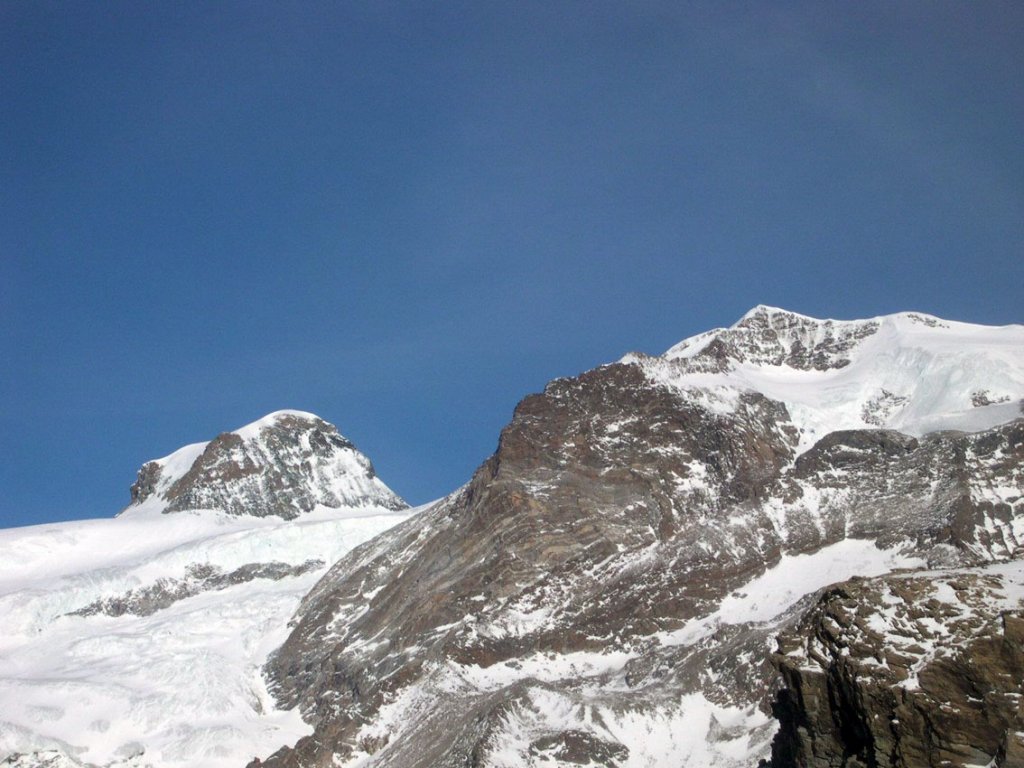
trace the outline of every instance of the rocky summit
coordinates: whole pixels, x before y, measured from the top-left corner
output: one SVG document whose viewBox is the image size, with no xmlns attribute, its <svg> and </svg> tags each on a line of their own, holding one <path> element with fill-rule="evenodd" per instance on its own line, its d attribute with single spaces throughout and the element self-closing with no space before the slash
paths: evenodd
<svg viewBox="0 0 1024 768">
<path fill-rule="evenodd" d="M 463 486 L 438 502 L 408 513 L 336 429 L 309 414 L 281 413 L 144 466 L 132 491 L 132 506 L 108 526 L 162 526 L 161 546 L 135 541 L 112 570 L 109 563 L 61 566 L 37 553 L 36 581 L 9 574 L 3 615 L 21 618 L 6 672 L 0 644 L 0 701 L 18 701 L 15 715 L 0 723 L 0 758 L 11 765 L 248 765 L 253 768 L 1024 766 L 1024 326 L 975 326 L 912 312 L 856 321 L 822 320 L 760 305 L 732 325 L 681 341 L 662 355 L 628 354 L 621 361 L 551 383 L 517 405 L 495 451 Z M 71 678 L 93 680 L 78 696 L 111 702 L 100 671 L 120 670 L 147 635 L 190 615 L 189 634 L 169 632 L 148 668 L 117 672 L 121 689 L 147 684 L 162 691 L 162 704 L 142 696 L 95 723 L 59 687 Z M 237 641 L 224 642 L 223 625 L 237 628 L 243 650 L 201 675 L 183 675 L 170 659 L 205 659 Z M 0 541 L 11 550 L 55 553 L 73 529 Z M 42 636 L 67 664 L 51 670 L 29 650 L 29 638 Z M 202 714 L 183 722 L 166 715 L 169 707 Z"/>
<path fill-rule="evenodd" d="M 217 509 L 233 515 L 276 516 L 289 519 L 320 506 L 334 508 L 371 505 L 398 511 L 408 506 L 378 479 L 370 461 L 332 425 L 313 414 L 296 411 L 278 411 L 237 430 L 220 434 L 213 441 L 186 446 L 170 456 L 143 464 L 131 489 L 131 503 L 126 512 L 152 508 L 164 513 L 198 509 Z"/>
</svg>

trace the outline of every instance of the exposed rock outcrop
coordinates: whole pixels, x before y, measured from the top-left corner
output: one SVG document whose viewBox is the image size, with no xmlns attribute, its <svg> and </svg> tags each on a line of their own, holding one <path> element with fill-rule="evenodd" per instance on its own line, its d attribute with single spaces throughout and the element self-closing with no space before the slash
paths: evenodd
<svg viewBox="0 0 1024 768">
<path fill-rule="evenodd" d="M 317 558 L 293 565 L 280 561 L 247 564 L 228 572 L 214 565 L 203 563 L 189 565 L 183 578 L 161 578 L 151 585 L 130 590 L 122 595 L 95 600 L 83 607 L 69 612 L 68 616 L 89 616 L 101 614 L 116 617 L 125 615 L 148 616 L 186 598 L 205 592 L 224 589 L 258 579 L 278 581 L 285 578 L 299 576 L 324 567 L 325 563 Z"/>
<path fill-rule="evenodd" d="M 773 658 L 786 683 L 774 706 L 781 726 L 773 746 L 772 768 L 923 768 L 1024 765 L 1024 609 L 1024 561 L 949 572 L 898 574 L 874 579 L 845 582 L 830 588 L 797 628 L 783 634 Z"/>
<path fill-rule="evenodd" d="M 751 310 L 732 327 L 708 332 L 686 340 L 671 348 L 665 355 L 666 359 L 686 360 L 694 372 L 726 371 L 743 364 L 778 367 L 783 366 L 796 370 L 826 371 L 844 368 L 851 363 L 851 353 L 866 339 L 876 334 L 882 325 L 878 320 L 852 321 L 820 320 L 760 304 Z"/>
</svg>

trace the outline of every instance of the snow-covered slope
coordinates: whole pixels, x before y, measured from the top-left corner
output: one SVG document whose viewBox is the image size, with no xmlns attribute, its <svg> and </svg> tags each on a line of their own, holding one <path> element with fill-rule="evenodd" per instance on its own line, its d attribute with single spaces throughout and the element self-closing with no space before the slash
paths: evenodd
<svg viewBox="0 0 1024 768">
<path fill-rule="evenodd" d="M 731 327 L 703 333 L 676 344 L 660 357 L 630 354 L 622 361 L 639 363 L 650 378 L 724 411 L 732 411 L 740 391 L 756 391 L 785 404 L 794 424 L 800 431 L 799 451 L 805 450 L 827 433 L 849 429 L 886 428 L 917 436 L 940 430 L 980 431 L 1024 415 L 1024 325 L 993 327 L 948 321 L 919 313 L 902 313 L 855 321 L 820 320 L 764 305 L 753 308 Z"/>
<path fill-rule="evenodd" d="M 310 414 L 276 413 L 236 432 L 235 457 L 298 457 L 308 447 L 305 474 L 292 474 L 293 483 L 262 490 L 259 483 L 281 472 L 282 464 L 250 474 L 251 483 L 241 486 L 194 471 L 214 443 L 191 445 L 156 463 L 155 484 L 120 517 L 2 530 L 0 538 L 0 763 L 65 766 L 242 766 L 254 756 L 293 742 L 309 730 L 295 713 L 276 710 L 259 673 L 267 654 L 287 637 L 287 623 L 301 599 L 331 564 L 357 545 L 408 517 L 412 512 L 368 470 L 369 462 L 322 420 Z M 192 471 L 188 494 L 230 507 L 163 514 Z M 263 516 L 245 515 L 244 499 L 254 500 Z M 314 498 L 322 501 L 307 510 L 300 505 Z"/>
</svg>

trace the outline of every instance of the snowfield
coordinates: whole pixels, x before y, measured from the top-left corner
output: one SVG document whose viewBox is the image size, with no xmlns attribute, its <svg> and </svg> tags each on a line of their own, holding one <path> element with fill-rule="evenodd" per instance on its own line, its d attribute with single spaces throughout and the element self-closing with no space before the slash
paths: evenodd
<svg viewBox="0 0 1024 768">
<path fill-rule="evenodd" d="M 155 493 L 116 517 L 0 530 L 0 761 L 17 754 L 52 752 L 53 765 L 237 767 L 295 741 L 310 731 L 296 711 L 278 711 L 259 672 L 268 654 L 288 636 L 288 622 L 302 598 L 330 566 L 350 550 L 418 511 L 393 509 L 395 496 L 369 470 L 369 462 L 351 447 L 325 451 L 304 460 L 315 480 L 341 499 L 365 490 L 357 504 L 332 508 L 321 505 L 293 519 L 233 515 L 214 509 L 164 513 L 168 503 L 162 495 L 198 461 L 209 443 L 195 443 L 155 462 L 162 469 Z M 272 430 L 282 417 L 300 418 L 322 431 L 334 429 L 311 414 L 282 410 L 236 431 L 251 451 L 268 456 Z M 38 766 L 43 754 L 19 762 Z"/>
<path fill-rule="evenodd" d="M 166 515 L 152 514 L 0 530 L 0 613 L 5 619 L 0 642 L 0 756 L 55 748 L 82 762 L 99 765 L 238 766 L 296 740 L 310 731 L 296 712 L 277 711 L 259 673 L 267 655 L 287 637 L 289 620 L 302 598 L 329 566 L 352 548 L 408 517 L 409 511 L 320 509 L 296 521 L 232 517 L 213 510 Z M 185 580 L 189 565 L 207 564 L 229 572 L 250 563 L 279 562 L 296 565 L 319 560 L 319 565 L 301 576 L 249 581 L 187 597 L 149 615 L 67 615 L 100 599 L 115 597 L 162 580 Z"/>
<path fill-rule="evenodd" d="M 651 380 L 676 389 L 716 410 L 732 412 L 741 391 L 755 391 L 786 404 L 794 424 L 799 428 L 801 453 L 830 431 L 885 427 L 918 437 L 939 430 L 980 431 L 1021 417 L 1024 392 L 1024 325 L 993 327 L 948 321 L 918 313 L 899 313 L 865 320 L 821 321 L 772 307 L 758 306 L 731 328 L 710 331 L 680 342 L 658 357 L 627 355 L 621 361 L 639 363 Z M 834 354 L 821 369 L 801 369 L 779 361 L 794 351 L 794 340 L 805 350 L 833 344 L 843 350 Z M 694 362 L 714 344 L 723 341 L 739 349 L 741 360 L 730 364 L 726 370 L 703 370 Z M 758 326 L 744 324 L 758 321 L 770 327 L 777 323 L 806 323 L 806 329 L 780 334 L 766 346 Z"/>
</svg>

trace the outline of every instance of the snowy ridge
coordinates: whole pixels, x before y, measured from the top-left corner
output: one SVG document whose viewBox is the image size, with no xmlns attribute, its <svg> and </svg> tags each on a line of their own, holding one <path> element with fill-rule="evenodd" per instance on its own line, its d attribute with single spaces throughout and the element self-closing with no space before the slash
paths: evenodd
<svg viewBox="0 0 1024 768">
<path fill-rule="evenodd" d="M 203 453 L 209 444 L 209 441 L 187 445 L 162 458 L 147 463 L 147 465 L 156 465 L 160 469 L 155 490 L 155 496 L 162 498 L 172 486 L 180 480 L 191 468 Z M 158 505 L 154 504 L 150 506 L 156 507 Z"/>
<path fill-rule="evenodd" d="M 919 313 L 902 313 L 855 321 L 819 320 L 776 308 L 757 306 L 730 328 L 711 331 L 680 342 L 659 357 L 628 355 L 621 362 L 639 364 L 651 380 L 707 403 L 708 407 L 732 411 L 739 393 L 752 390 L 784 403 L 800 433 L 799 450 L 805 450 L 826 434 L 843 429 L 887 428 L 918 436 L 938 430 L 980 431 L 1021 417 L 1024 398 L 1024 325 L 993 327 L 947 321 Z"/>
<path fill-rule="evenodd" d="M 277 426 L 281 421 L 290 417 L 298 421 L 313 422 L 321 422 L 321 418 L 315 414 L 306 411 L 283 409 L 268 414 L 257 420 L 232 431 L 244 440 L 252 440 L 258 438 L 263 429 Z"/>
</svg>

